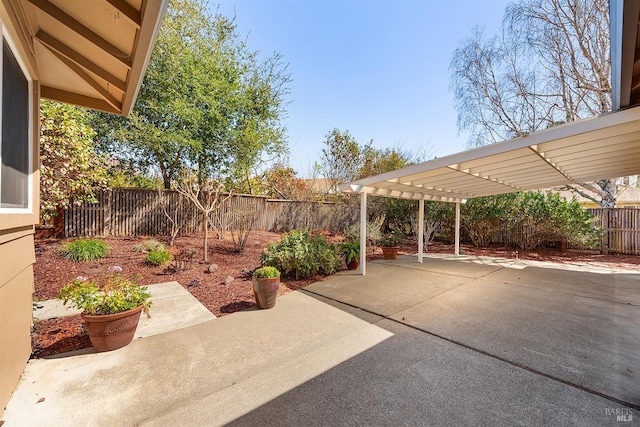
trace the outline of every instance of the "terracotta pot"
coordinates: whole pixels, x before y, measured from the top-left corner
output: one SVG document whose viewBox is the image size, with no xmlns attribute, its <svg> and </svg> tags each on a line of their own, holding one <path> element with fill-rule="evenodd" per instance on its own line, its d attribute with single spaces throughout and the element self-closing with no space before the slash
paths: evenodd
<svg viewBox="0 0 640 427">
<path fill-rule="evenodd" d="M 359 261 L 355 258 L 350 261 L 351 262 L 346 263 L 348 270 L 356 270 L 359 266 Z"/>
<path fill-rule="evenodd" d="M 280 277 L 275 278 L 253 278 L 253 284 L 254 294 L 257 306 L 262 309 L 268 309 L 275 306 L 280 282 Z"/>
<path fill-rule="evenodd" d="M 135 333 L 143 306 L 142 305 L 134 309 L 114 314 L 102 315 L 87 315 L 83 313 L 81 316 L 85 323 L 93 347 L 99 352 L 114 350 L 125 346 L 131 342 Z"/>
<path fill-rule="evenodd" d="M 395 246 L 393 247 L 381 247 L 383 253 L 384 259 L 391 260 L 395 260 L 397 257 L 399 249 L 399 246 Z"/>
</svg>

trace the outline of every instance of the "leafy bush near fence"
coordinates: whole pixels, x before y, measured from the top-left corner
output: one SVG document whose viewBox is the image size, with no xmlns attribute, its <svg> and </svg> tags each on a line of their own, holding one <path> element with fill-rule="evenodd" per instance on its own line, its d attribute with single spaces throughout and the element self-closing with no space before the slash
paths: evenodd
<svg viewBox="0 0 640 427">
<path fill-rule="evenodd" d="M 68 243 L 63 246 L 62 252 L 65 257 L 76 261 L 93 261 L 105 257 L 108 251 L 108 245 L 99 239 L 80 239 Z"/>
<path fill-rule="evenodd" d="M 338 269 L 342 262 L 338 257 L 338 252 L 336 246 L 328 241 L 321 235 L 314 237 L 307 231 L 299 230 L 294 230 L 289 233 L 285 234 L 280 242 L 270 244 L 262 254 L 262 265 L 275 267 L 285 276 L 293 277 L 297 279 L 306 278 L 318 274 L 332 274 Z"/>
<path fill-rule="evenodd" d="M 523 192 L 514 194 L 515 198 L 507 217 L 508 225 L 522 231 L 516 234 L 516 244 L 523 250 L 531 250 L 539 246 L 546 240 L 558 241 L 563 240 L 573 243 L 587 246 L 596 244 L 600 237 L 600 231 L 595 225 L 593 216 L 574 200 L 568 201 L 560 197 L 559 193 L 551 192 Z"/>
<path fill-rule="evenodd" d="M 424 220 L 423 224 L 424 240 L 424 251 L 428 249 L 427 244 L 435 239 L 437 235 L 441 240 L 447 240 L 451 237 L 449 234 L 453 235 L 450 230 L 455 226 L 455 205 L 452 203 L 432 201 L 424 201 Z M 409 215 L 410 227 L 411 233 L 416 240 L 418 239 L 418 209 Z"/>
<path fill-rule="evenodd" d="M 513 230 L 514 242 L 521 250 L 533 250 L 545 241 L 565 241 L 576 244 L 589 246 L 597 243 L 601 232 L 594 224 L 594 217 L 574 200 L 568 201 L 560 197 L 558 192 L 522 192 L 476 198 L 468 201 L 461 209 L 462 226 L 475 246 L 488 246 L 495 232 L 501 229 Z"/>
<path fill-rule="evenodd" d="M 513 209 L 516 197 L 516 193 L 511 193 L 492 196 L 480 197 L 471 199 L 461 206 L 461 227 L 467 232 L 470 239 L 476 247 L 481 247 L 488 246 L 491 242 L 491 238 L 495 232 L 499 230 Z"/>
</svg>

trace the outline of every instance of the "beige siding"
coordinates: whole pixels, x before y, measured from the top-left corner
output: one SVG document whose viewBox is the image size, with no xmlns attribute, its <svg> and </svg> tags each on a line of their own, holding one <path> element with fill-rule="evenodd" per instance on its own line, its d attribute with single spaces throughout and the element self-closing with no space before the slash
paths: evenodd
<svg viewBox="0 0 640 427">
<path fill-rule="evenodd" d="M 32 227 L 16 230 L 0 231 L 0 257 L 2 267 L 0 271 L 0 379 L 0 406 L 4 407 L 17 383 L 31 352 L 30 328 L 32 324 L 32 295 L 34 287 L 33 276 L 34 248 Z"/>
<path fill-rule="evenodd" d="M 40 85 L 37 80 L 36 68 L 32 53 L 33 41 L 30 35 L 25 33 L 24 14 L 20 12 L 18 2 L 4 0 L 0 1 L 0 19 L 4 25 L 5 34 L 13 43 L 14 53 L 22 62 L 32 80 L 32 122 L 31 126 L 32 162 L 32 204 L 30 213 L 0 213 L 0 416 L 29 359 L 31 351 L 31 342 L 30 329 L 33 321 L 32 296 L 34 288 L 33 269 L 35 258 L 33 235 L 34 224 L 38 223 L 39 187 L 39 161 L 38 150 Z"/>
</svg>

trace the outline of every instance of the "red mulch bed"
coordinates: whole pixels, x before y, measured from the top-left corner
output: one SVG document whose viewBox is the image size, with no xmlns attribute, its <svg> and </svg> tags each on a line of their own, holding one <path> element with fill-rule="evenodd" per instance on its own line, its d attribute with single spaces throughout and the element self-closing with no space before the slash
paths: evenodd
<svg viewBox="0 0 640 427">
<path fill-rule="evenodd" d="M 123 275 L 138 277 L 139 285 L 149 285 L 176 280 L 218 317 L 254 306 L 254 301 L 251 272 L 260 265 L 260 255 L 269 243 L 280 239 L 281 234 L 261 231 L 251 231 L 244 253 L 235 252 L 232 240 L 209 239 L 208 263 L 202 262 L 202 234 L 184 235 L 177 238 L 173 247 L 166 246 L 174 256 L 192 249 L 197 249 L 191 268 L 177 271 L 166 266 L 152 266 L 145 261 L 146 254 L 134 251 L 134 247 L 151 238 L 140 237 L 109 237 L 101 239 L 109 245 L 109 253 L 107 257 L 97 261 L 87 262 L 76 262 L 65 258 L 59 253 L 62 245 L 74 239 L 50 239 L 36 240 L 36 262 L 34 268 L 36 301 L 56 298 L 60 288 L 78 276 L 85 276 L 98 279 L 109 267 L 117 265 L 123 268 Z M 33 348 L 32 357 L 43 357 L 68 351 L 91 347 L 79 316 L 69 318 L 37 321 L 32 336 Z M 282 279 L 280 295 L 296 290 L 320 279 L 316 277 L 304 280 Z M 210 263 L 219 267 L 213 274 L 208 272 Z M 158 237 L 158 241 L 168 244 L 168 238 Z M 224 284 L 228 276 L 234 278 L 230 283 Z"/>
<path fill-rule="evenodd" d="M 244 253 L 235 253 L 232 240 L 209 239 L 209 263 L 195 261 L 190 269 L 178 271 L 145 263 L 145 254 L 135 251 L 133 247 L 150 238 L 111 237 L 102 239 L 110 246 L 107 258 L 91 262 L 75 262 L 64 258 L 60 253 L 61 245 L 72 239 L 45 239 L 36 241 L 35 286 L 35 297 L 40 300 L 56 298 L 59 288 L 80 275 L 96 278 L 110 266 L 119 265 L 126 276 L 138 276 L 140 285 L 177 281 L 218 317 L 254 306 L 251 272 L 260 265 L 260 255 L 269 243 L 280 239 L 281 234 L 252 230 Z M 604 255 L 589 253 L 569 252 L 547 249 L 525 252 L 503 247 L 477 248 L 467 245 L 461 245 L 461 252 L 474 255 L 549 261 L 561 263 L 587 263 L 594 266 L 628 269 L 640 271 L 640 257 L 629 255 Z M 91 347 L 79 315 L 66 318 L 37 321 L 32 335 L 33 347 L 32 357 L 44 357 L 69 351 Z M 167 249 L 175 255 L 191 249 L 197 249 L 195 260 L 202 259 L 202 235 L 185 235 L 177 238 L 174 246 Z M 280 295 L 299 289 L 322 278 L 317 277 L 298 281 L 283 278 Z M 432 243 L 427 250 L 432 253 L 454 253 L 453 245 Z M 408 241 L 401 245 L 400 253 L 409 254 L 416 252 L 417 243 Z M 369 255 L 368 259 L 383 258 L 379 248 L 374 254 Z M 219 268 L 213 273 L 208 273 L 208 266 L 214 262 Z M 340 236 L 326 235 L 330 241 L 340 240 Z M 228 276 L 233 277 L 233 281 L 225 285 L 225 280 Z M 160 237 L 159 241 L 166 244 L 168 239 Z"/>
</svg>

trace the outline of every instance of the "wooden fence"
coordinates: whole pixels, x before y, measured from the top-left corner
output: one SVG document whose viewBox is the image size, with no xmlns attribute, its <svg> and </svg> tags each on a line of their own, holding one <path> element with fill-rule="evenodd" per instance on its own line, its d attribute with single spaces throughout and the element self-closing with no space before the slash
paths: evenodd
<svg viewBox="0 0 640 427">
<path fill-rule="evenodd" d="M 600 243 L 594 247 L 589 247 L 568 243 L 566 248 L 578 250 L 596 250 L 605 253 L 636 254 L 640 254 L 640 208 L 592 208 L 587 209 L 595 218 L 595 225 L 602 229 L 602 237 Z M 496 232 L 493 237 L 493 242 L 508 245 L 515 245 L 518 233 L 526 232 L 526 230 L 506 229 L 506 228 Z M 560 242 L 547 242 L 551 244 Z"/>
<path fill-rule="evenodd" d="M 65 211 L 64 222 L 66 237 L 77 237 L 117 235 L 121 236 L 156 235 L 168 235 L 171 231 L 171 223 L 163 211 L 175 216 L 182 226 L 181 232 L 195 232 L 202 229 L 202 217 L 192 204 L 175 191 L 164 191 L 133 189 L 114 189 L 97 193 L 98 203 L 75 206 Z M 314 230 L 340 231 L 357 220 L 358 213 L 350 206 L 331 203 L 269 199 L 261 196 L 235 195 L 209 216 L 210 226 L 222 234 L 243 219 L 248 213 L 255 218 L 254 229 L 272 231 L 287 231 L 299 228 Z M 596 249 L 569 245 L 570 249 L 595 249 L 607 253 L 640 254 L 640 208 L 615 208 L 611 209 L 588 209 L 597 218 L 596 223 L 604 231 L 601 243 Z M 505 230 L 498 231 L 494 236 L 493 243 L 514 244 L 516 230 Z"/>
<path fill-rule="evenodd" d="M 598 219 L 598 225 L 603 229 L 603 234 L 601 248 L 603 252 L 631 254 L 640 254 L 640 209 L 636 208 L 625 208 L 603 209 L 589 209 L 594 216 Z"/>
<path fill-rule="evenodd" d="M 171 231 L 171 222 L 167 216 L 169 215 L 182 226 L 181 231 L 188 233 L 202 230 L 203 217 L 193 204 L 175 191 L 162 191 L 138 189 L 113 189 L 97 193 L 97 204 L 84 203 L 66 210 L 64 216 L 64 232 L 67 237 L 101 236 L 116 235 L 120 236 L 159 235 L 168 235 Z M 208 218 L 211 228 L 222 233 L 249 216 L 255 219 L 254 229 L 272 231 L 287 231 L 298 228 L 335 231 L 344 229 L 348 215 L 345 207 L 333 203 L 279 200 L 270 199 L 261 196 L 241 195 L 234 195 L 223 203 L 219 209 L 210 214 Z"/>
</svg>

